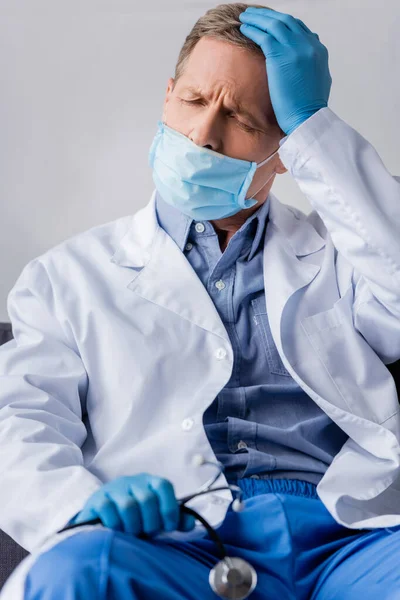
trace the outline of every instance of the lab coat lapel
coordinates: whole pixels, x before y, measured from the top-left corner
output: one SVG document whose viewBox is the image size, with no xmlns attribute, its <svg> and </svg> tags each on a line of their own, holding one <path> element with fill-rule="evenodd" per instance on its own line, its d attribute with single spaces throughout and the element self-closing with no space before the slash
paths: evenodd
<svg viewBox="0 0 400 600">
<path fill-rule="evenodd" d="M 213 302 L 204 286 L 186 258 L 168 234 L 158 225 L 155 208 L 155 190 L 149 203 L 134 215 L 131 226 L 121 241 L 111 260 L 121 266 L 130 267 L 135 272 L 133 279 L 129 279 L 128 288 L 146 299 L 171 311 L 230 342 L 229 337 Z M 325 241 L 308 222 L 296 218 L 289 208 L 281 203 L 274 195 L 270 194 L 269 220 L 267 226 L 264 245 L 264 274 L 267 308 L 273 334 L 280 347 L 280 327 L 283 310 L 289 299 L 301 288 L 308 285 L 318 274 L 321 266 L 308 262 L 302 262 L 296 257 L 314 253 L 325 245 Z"/>
<path fill-rule="evenodd" d="M 393 447 L 399 448 L 394 434 L 366 417 L 362 401 L 358 403 L 340 393 L 336 385 L 334 376 L 329 369 L 329 363 L 323 364 L 320 359 L 319 351 L 311 345 L 308 336 L 304 334 L 302 326 L 308 315 L 317 313 L 324 314 L 322 299 L 327 303 L 332 296 L 332 277 L 318 281 L 314 281 L 321 270 L 324 253 L 318 252 L 326 245 L 325 241 L 308 221 L 296 218 L 290 210 L 279 202 L 277 198 L 271 195 L 270 218 L 265 237 L 264 256 L 264 280 L 266 299 L 266 307 L 272 335 L 285 366 L 292 376 L 313 400 L 354 440 L 369 452 L 383 459 L 390 458 L 386 465 L 389 469 L 393 455 Z M 334 339 L 334 345 L 340 344 L 340 338 L 335 337 L 335 328 L 327 328 L 324 332 L 324 343 L 328 348 Z M 352 303 L 352 290 L 350 289 L 339 302 Z M 377 436 L 385 436 L 388 442 L 386 446 L 382 441 L 378 449 L 376 443 Z M 350 403 L 354 409 L 349 408 Z"/>
<path fill-rule="evenodd" d="M 129 229 L 111 259 L 115 263 L 135 270 L 134 278 L 129 281 L 128 287 L 144 298 L 163 307 L 220 336 L 229 342 L 229 337 L 214 304 L 207 291 L 188 261 L 172 239 L 158 224 L 156 216 L 154 191 L 149 203 L 134 215 Z M 319 265 L 299 261 L 296 254 L 303 255 L 310 254 L 322 248 L 326 242 L 310 224 L 295 217 L 288 207 L 280 203 L 274 195 L 270 194 L 269 220 L 264 243 L 264 274 L 269 318 L 278 332 L 284 306 L 290 297 L 300 288 L 308 285 L 321 269 Z"/>
<path fill-rule="evenodd" d="M 310 284 L 320 271 L 319 258 L 315 263 L 311 261 L 303 262 L 296 257 L 313 254 L 325 246 L 325 241 L 307 221 L 296 218 L 289 208 L 281 203 L 274 195 L 270 193 L 270 203 L 269 220 L 266 231 L 263 256 L 264 280 L 267 313 L 274 339 L 279 346 L 281 346 L 281 332 L 283 336 L 285 324 L 282 320 L 283 312 L 288 301 L 298 290 Z"/>
<path fill-rule="evenodd" d="M 149 301 L 177 314 L 204 329 L 221 337 L 230 345 L 229 336 L 214 304 L 203 284 L 184 255 L 170 236 L 158 225 L 155 206 L 155 192 L 153 192 L 150 202 L 134 216 L 131 227 L 123 238 L 117 250 L 110 260 L 121 266 L 130 267 L 136 270 L 134 278 L 129 281 L 128 288 Z"/>
</svg>

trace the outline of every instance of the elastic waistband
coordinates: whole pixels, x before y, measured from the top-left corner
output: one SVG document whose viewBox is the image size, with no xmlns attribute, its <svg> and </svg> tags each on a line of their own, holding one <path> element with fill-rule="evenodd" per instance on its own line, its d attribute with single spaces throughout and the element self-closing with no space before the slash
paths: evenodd
<svg viewBox="0 0 400 600">
<path fill-rule="evenodd" d="M 243 499 L 270 492 L 277 492 L 285 494 L 289 494 L 311 498 L 320 499 L 316 491 L 317 486 L 310 482 L 294 479 L 256 479 L 249 477 L 245 478 L 239 479 L 234 483 L 240 487 L 243 492 Z"/>
</svg>

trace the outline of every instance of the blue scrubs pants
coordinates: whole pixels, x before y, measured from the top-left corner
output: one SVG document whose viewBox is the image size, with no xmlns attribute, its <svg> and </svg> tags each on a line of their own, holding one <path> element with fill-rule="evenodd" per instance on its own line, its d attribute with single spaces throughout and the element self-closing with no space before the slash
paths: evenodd
<svg viewBox="0 0 400 600">
<path fill-rule="evenodd" d="M 346 528 L 336 522 L 316 494 L 316 486 L 308 482 L 292 479 L 267 480 L 246 478 L 237 482 L 244 492 L 245 508 L 239 514 L 230 509 L 217 531 L 225 544 L 228 555 L 241 557 L 253 565 L 258 575 L 257 586 L 250 596 L 250 600 L 400 600 L 400 527 L 356 530 Z M 106 527 L 75 534 L 60 542 L 38 557 L 26 577 L 25 600 L 214 600 L 219 597 L 211 590 L 208 580 L 210 570 L 219 559 L 217 548 L 208 536 L 194 541 L 141 539 Z"/>
</svg>

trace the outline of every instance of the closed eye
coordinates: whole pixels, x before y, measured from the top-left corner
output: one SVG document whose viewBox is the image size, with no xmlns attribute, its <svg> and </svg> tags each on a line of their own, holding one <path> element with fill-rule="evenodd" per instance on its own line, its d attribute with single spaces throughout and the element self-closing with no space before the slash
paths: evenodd
<svg viewBox="0 0 400 600">
<path fill-rule="evenodd" d="M 236 120 L 240 127 L 241 127 L 247 131 L 249 132 L 253 132 L 256 131 L 255 129 L 249 126 L 242 122 L 238 119 L 237 119 L 235 115 L 229 115 L 232 116 Z"/>
<path fill-rule="evenodd" d="M 188 100 L 181 98 L 180 97 L 180 102 L 187 104 L 205 104 L 205 101 L 200 99 L 192 100 Z"/>
<path fill-rule="evenodd" d="M 228 117 L 232 117 L 237 121 L 238 125 L 246 131 L 249 132 L 257 132 L 258 130 L 244 123 L 237 118 L 236 114 L 232 113 L 228 113 L 227 115 Z M 202 105 L 206 104 L 206 100 L 199 99 L 187 100 L 182 98 L 178 98 L 180 102 L 186 104 L 195 104 Z"/>
</svg>

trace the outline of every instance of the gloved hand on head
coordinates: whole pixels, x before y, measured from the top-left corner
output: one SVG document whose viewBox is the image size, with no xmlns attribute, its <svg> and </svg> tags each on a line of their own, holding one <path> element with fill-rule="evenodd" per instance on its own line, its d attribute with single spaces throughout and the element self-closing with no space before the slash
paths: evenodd
<svg viewBox="0 0 400 600">
<path fill-rule="evenodd" d="M 300 20 L 288 14 L 265 8 L 248 7 L 239 17 L 242 23 L 240 32 L 260 46 L 266 59 L 266 67 L 270 97 L 276 118 L 281 129 L 289 135 L 302 123 L 323 107 L 327 107 L 332 81 L 328 64 L 328 49 L 320 42 L 318 34 L 314 33 Z"/>
</svg>

